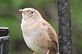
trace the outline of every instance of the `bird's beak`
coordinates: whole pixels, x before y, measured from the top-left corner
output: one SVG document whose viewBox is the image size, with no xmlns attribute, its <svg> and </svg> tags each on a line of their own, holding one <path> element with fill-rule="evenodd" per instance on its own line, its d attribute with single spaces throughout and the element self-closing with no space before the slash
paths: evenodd
<svg viewBox="0 0 82 54">
<path fill-rule="evenodd" d="M 23 9 L 19 9 L 20 12 L 23 12 Z"/>
</svg>

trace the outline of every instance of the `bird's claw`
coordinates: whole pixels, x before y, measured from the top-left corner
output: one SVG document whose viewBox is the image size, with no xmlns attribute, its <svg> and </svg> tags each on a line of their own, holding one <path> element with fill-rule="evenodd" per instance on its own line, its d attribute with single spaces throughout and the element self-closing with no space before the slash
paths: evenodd
<svg viewBox="0 0 82 54">
<path fill-rule="evenodd" d="M 37 54 L 36 51 L 36 49 L 34 49 L 34 53 L 32 54 Z"/>
<path fill-rule="evenodd" d="M 49 50 L 45 53 L 48 54 L 49 54 Z"/>
</svg>

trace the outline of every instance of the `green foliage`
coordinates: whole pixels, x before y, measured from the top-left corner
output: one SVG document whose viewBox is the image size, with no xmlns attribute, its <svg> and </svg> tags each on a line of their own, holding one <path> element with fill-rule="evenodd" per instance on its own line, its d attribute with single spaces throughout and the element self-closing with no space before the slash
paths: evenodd
<svg viewBox="0 0 82 54">
<path fill-rule="evenodd" d="M 53 2 L 53 0 L 28 0 L 27 2 L 34 6 L 43 6 L 49 4 Z"/>
<path fill-rule="evenodd" d="M 74 47 L 75 48 L 74 54 L 78 54 L 78 53 L 81 54 L 82 52 L 81 50 L 82 50 L 82 42 L 81 42 L 82 40 L 81 38 L 82 38 L 82 11 L 81 10 L 82 10 L 82 6 L 81 5 L 82 5 L 81 0 L 71 0 L 71 16 L 72 16 L 72 34 L 73 34 L 73 42 L 75 46 Z M 79 46 L 78 48 L 77 46 Z M 75 47 L 76 47 L 76 48 Z"/>
<path fill-rule="evenodd" d="M 0 4 L 8 4 L 10 1 L 11 0 L 0 0 Z"/>
<path fill-rule="evenodd" d="M 20 7 L 24 2 L 24 0 L 11 0 L 12 6 L 16 8 Z"/>
</svg>

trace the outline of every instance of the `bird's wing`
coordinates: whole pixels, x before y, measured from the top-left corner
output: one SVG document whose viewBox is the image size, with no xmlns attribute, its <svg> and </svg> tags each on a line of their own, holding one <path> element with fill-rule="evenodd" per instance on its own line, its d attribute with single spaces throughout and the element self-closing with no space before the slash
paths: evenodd
<svg viewBox="0 0 82 54">
<path fill-rule="evenodd" d="M 50 38 L 49 45 L 50 43 L 49 48 L 49 54 L 55 54 L 53 53 L 57 54 L 59 50 L 58 38 L 57 34 L 54 29 L 47 21 L 44 21 L 41 23 L 45 26 L 47 26 L 47 31 L 48 35 Z"/>
</svg>

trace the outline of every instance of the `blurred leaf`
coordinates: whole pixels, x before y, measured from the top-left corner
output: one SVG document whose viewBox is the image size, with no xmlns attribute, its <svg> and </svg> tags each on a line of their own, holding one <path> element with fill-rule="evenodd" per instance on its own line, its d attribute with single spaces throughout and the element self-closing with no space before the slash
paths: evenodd
<svg viewBox="0 0 82 54">
<path fill-rule="evenodd" d="M 12 0 L 12 3 L 13 7 L 17 7 L 16 8 L 22 5 L 24 1 L 25 0 Z"/>
<path fill-rule="evenodd" d="M 40 6 L 44 6 L 47 5 L 54 2 L 52 1 L 54 0 L 27 0 L 27 2 L 34 6 L 38 6 L 36 7 Z"/>
</svg>

